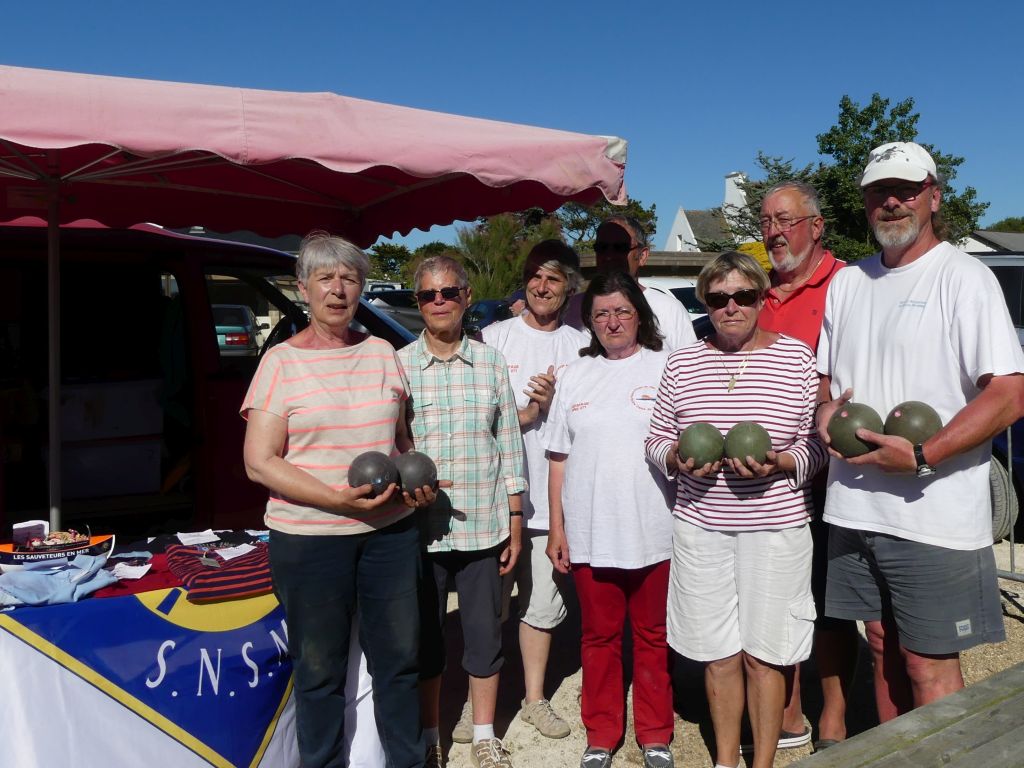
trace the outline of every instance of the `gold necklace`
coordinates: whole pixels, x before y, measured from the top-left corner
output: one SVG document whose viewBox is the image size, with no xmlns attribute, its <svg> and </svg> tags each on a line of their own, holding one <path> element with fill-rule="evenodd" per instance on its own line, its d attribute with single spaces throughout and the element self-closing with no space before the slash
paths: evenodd
<svg viewBox="0 0 1024 768">
<path fill-rule="evenodd" d="M 755 330 L 753 339 L 751 339 L 751 348 L 747 350 L 743 356 L 743 360 L 734 374 L 729 372 L 728 368 L 725 364 L 725 353 L 720 348 L 718 351 L 718 364 L 729 378 L 728 382 L 724 382 L 726 391 L 730 392 L 736 388 L 736 384 L 746 369 L 746 364 L 751 361 L 751 354 L 758 345 L 758 334 Z"/>
<path fill-rule="evenodd" d="M 736 373 L 731 374 L 724 362 L 725 353 L 719 349 L 718 363 L 729 378 L 726 384 L 727 391 L 731 393 L 736 386 L 738 381 L 742 376 L 749 361 L 753 349 L 753 345 L 746 353 Z"/>
</svg>

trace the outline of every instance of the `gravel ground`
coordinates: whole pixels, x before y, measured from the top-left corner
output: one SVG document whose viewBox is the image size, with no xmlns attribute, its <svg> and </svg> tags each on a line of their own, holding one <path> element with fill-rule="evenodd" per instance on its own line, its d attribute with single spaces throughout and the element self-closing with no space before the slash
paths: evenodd
<svg viewBox="0 0 1024 768">
<path fill-rule="evenodd" d="M 578 636 L 572 628 L 579 625 L 575 614 L 556 632 L 548 676 L 549 689 L 553 689 L 552 704 L 569 722 L 573 732 L 564 740 L 546 740 L 531 726 L 518 719 L 519 701 L 522 694 L 522 675 L 513 622 L 506 624 L 505 642 L 508 654 L 500 689 L 495 731 L 503 736 L 516 768 L 575 768 L 585 747 L 585 733 L 579 718 L 580 674 Z M 699 666 L 677 657 L 675 673 L 676 723 L 672 749 L 677 767 L 690 768 L 714 765 L 709 749 L 713 741 Z M 963 654 L 962 663 L 967 686 L 1024 661 L 1024 582 L 1000 580 L 1007 640 L 998 644 L 979 647 Z M 448 670 L 442 700 L 442 737 L 450 768 L 471 768 L 468 745 L 452 745 L 449 737 L 466 695 L 466 680 L 460 669 L 461 635 L 456 612 L 450 616 Z M 849 734 L 854 735 L 876 724 L 867 647 L 863 644 L 848 715 Z M 820 708 L 813 664 L 803 665 L 804 712 L 813 723 Z M 631 720 L 624 744 L 614 756 L 614 766 L 642 766 L 639 749 L 635 745 Z M 811 746 L 778 752 L 774 766 L 785 766 L 811 754 Z M 1009 544 L 1004 542 L 995 548 L 1000 569 L 1009 570 Z M 1024 574 L 1024 543 L 1016 545 L 1016 571 Z"/>
</svg>

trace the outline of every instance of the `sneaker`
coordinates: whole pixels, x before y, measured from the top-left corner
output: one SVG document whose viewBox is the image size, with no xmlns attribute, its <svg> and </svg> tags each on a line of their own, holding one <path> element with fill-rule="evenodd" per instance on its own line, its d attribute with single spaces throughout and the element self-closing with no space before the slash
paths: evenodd
<svg viewBox="0 0 1024 768">
<path fill-rule="evenodd" d="M 643 748 L 643 768 L 674 768 L 674 762 L 672 754 L 667 745 L 649 745 Z"/>
<path fill-rule="evenodd" d="M 610 768 L 612 763 L 612 756 L 609 751 L 601 748 L 588 747 L 581 758 L 580 768 Z"/>
<path fill-rule="evenodd" d="M 424 768 L 444 768 L 444 756 L 442 747 L 438 744 L 427 746 Z"/>
<path fill-rule="evenodd" d="M 527 704 L 525 698 L 521 703 L 522 709 L 519 716 L 524 721 L 534 726 L 543 736 L 553 739 L 564 738 L 570 734 L 570 729 L 566 721 L 555 712 L 546 698 Z"/>
<path fill-rule="evenodd" d="M 474 768 L 513 768 L 509 753 L 499 738 L 492 738 L 482 740 L 473 744 L 470 750 L 471 761 Z"/>
<path fill-rule="evenodd" d="M 798 748 L 810 743 L 812 732 L 810 726 L 805 726 L 802 732 L 797 732 L 781 731 L 777 745 L 777 749 L 781 750 Z M 740 747 L 741 755 L 748 755 L 754 753 L 754 746 L 751 739 L 749 742 L 742 743 Z"/>
<path fill-rule="evenodd" d="M 455 743 L 471 743 L 473 738 L 473 717 L 471 701 L 467 700 L 464 705 L 459 719 L 452 732 L 452 741 Z"/>
</svg>

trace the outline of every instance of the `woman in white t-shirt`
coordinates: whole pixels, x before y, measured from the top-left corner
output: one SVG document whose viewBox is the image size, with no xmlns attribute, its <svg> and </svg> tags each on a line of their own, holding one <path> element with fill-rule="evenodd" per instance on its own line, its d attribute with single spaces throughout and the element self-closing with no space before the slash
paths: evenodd
<svg viewBox="0 0 1024 768">
<path fill-rule="evenodd" d="M 577 252 L 557 238 L 540 242 L 529 253 L 522 271 L 526 311 L 508 320 L 486 326 L 482 332 L 483 341 L 504 354 L 515 398 L 523 437 L 526 475 L 530 490 L 523 494 L 523 548 L 514 571 L 504 577 L 504 612 L 507 614 L 513 587 L 518 586 L 519 644 L 524 668 L 525 695 L 521 717 L 548 738 L 561 738 L 570 734 L 568 723 L 553 710 L 543 691 L 553 632 L 566 618 L 567 577 L 555 571 L 546 555 L 548 525 L 547 460 L 543 438 L 557 381 L 567 364 L 579 359 L 579 352 L 589 341 L 585 334 L 563 322 L 568 300 L 582 283 Z M 458 725 L 452 739 L 471 735 L 465 726 L 472 726 L 471 712 L 467 705 L 459 724 L 465 722 L 464 734 L 458 733 Z"/>
<path fill-rule="evenodd" d="M 645 459 L 643 446 L 661 373 L 667 358 L 654 315 L 635 279 L 621 271 L 594 277 L 582 301 L 583 321 L 592 334 L 591 343 L 562 374 L 551 409 L 545 442 L 549 453 L 549 503 L 550 525 L 547 553 L 557 571 L 572 574 L 581 606 L 583 687 L 580 713 L 587 732 L 587 749 L 580 764 L 594 768 L 610 767 L 612 751 L 625 735 L 625 692 L 623 688 L 622 640 L 626 614 L 630 618 L 633 640 L 634 721 L 637 740 L 643 751 L 644 766 L 667 768 L 673 764 L 669 746 L 673 730 L 672 694 L 666 633 L 666 609 L 672 526 L 670 495 L 665 478 Z"/>
</svg>

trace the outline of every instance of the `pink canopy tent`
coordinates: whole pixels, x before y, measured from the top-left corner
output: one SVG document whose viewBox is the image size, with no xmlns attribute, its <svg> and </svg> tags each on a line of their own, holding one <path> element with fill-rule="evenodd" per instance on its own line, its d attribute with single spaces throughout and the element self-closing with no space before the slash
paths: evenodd
<svg viewBox="0 0 1024 768">
<path fill-rule="evenodd" d="M 624 140 L 435 113 L 323 93 L 291 93 L 131 79 L 0 66 L 0 222 L 35 217 L 49 223 L 50 313 L 50 445 L 59 445 L 59 225 L 90 218 L 118 228 L 151 221 L 167 227 L 200 225 L 221 231 L 248 230 L 264 235 L 300 234 L 318 228 L 342 234 L 365 248 L 383 235 L 536 206 L 552 210 L 567 201 L 626 203 Z M 51 525 L 60 525 L 59 451 L 51 451 L 50 473 Z"/>
<path fill-rule="evenodd" d="M 59 223 L 91 218 L 117 228 L 147 221 L 170 227 L 201 225 L 222 231 L 248 229 L 264 235 L 301 234 L 318 227 L 342 234 L 365 248 L 382 235 L 535 206 L 552 210 L 567 201 L 624 203 L 625 141 L 615 139 L 443 114 L 321 93 L 290 93 L 119 78 L 0 66 L 0 183 L 5 221 L 24 215 L 46 216 L 52 193 L 57 193 Z"/>
</svg>

